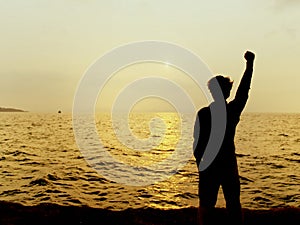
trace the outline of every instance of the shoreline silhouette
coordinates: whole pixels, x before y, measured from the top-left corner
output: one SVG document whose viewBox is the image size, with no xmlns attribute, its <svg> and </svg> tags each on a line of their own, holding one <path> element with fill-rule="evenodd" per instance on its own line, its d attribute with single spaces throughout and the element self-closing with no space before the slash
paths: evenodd
<svg viewBox="0 0 300 225">
<path fill-rule="evenodd" d="M 62 225 L 68 224 L 77 225 L 103 224 L 108 225 L 112 224 L 127 225 L 151 225 L 155 224 L 164 225 L 179 224 L 183 225 L 187 224 L 191 225 L 196 223 L 197 208 L 193 207 L 178 209 L 163 209 L 145 208 L 133 209 L 129 208 L 121 211 L 113 211 L 108 209 L 94 208 L 83 206 L 62 206 L 54 204 L 41 204 L 33 206 L 27 206 L 17 203 L 6 202 L 0 201 L 0 225 L 50 225 L 51 224 Z M 266 210 L 243 209 L 245 220 L 245 225 L 259 225 L 263 224 L 282 225 L 288 224 L 291 225 L 297 225 L 300 219 L 300 208 L 292 207 L 288 207 L 286 208 L 277 208 Z M 216 208 L 215 224 L 226 224 L 227 216 L 225 208 Z"/>
</svg>

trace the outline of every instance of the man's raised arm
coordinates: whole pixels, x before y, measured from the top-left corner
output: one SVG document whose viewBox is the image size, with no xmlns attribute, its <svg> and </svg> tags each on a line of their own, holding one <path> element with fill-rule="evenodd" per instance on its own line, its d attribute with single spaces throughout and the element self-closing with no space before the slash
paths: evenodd
<svg viewBox="0 0 300 225">
<path fill-rule="evenodd" d="M 244 58 L 246 59 L 246 68 L 236 93 L 235 98 L 233 101 L 236 105 L 236 106 L 240 113 L 241 113 L 245 106 L 248 98 L 248 94 L 250 87 L 252 77 L 254 60 L 255 56 L 253 52 L 248 51 L 244 54 Z"/>
</svg>

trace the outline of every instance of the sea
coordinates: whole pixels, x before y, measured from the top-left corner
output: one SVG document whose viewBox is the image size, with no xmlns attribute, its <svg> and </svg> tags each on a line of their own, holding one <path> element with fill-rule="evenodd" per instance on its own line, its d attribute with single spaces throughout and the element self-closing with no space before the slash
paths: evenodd
<svg viewBox="0 0 300 225">
<path fill-rule="evenodd" d="M 199 203 L 198 194 L 198 170 L 192 154 L 193 137 L 191 128 L 194 121 L 194 115 L 179 115 L 173 112 L 153 113 L 133 113 L 129 115 L 118 115 L 124 119 L 114 121 L 110 114 L 100 113 L 95 116 L 95 125 L 99 139 L 102 144 L 99 148 L 108 153 L 114 160 L 130 167 L 136 168 L 150 166 L 165 160 L 178 150 L 187 152 L 189 158 L 175 168 L 167 164 L 160 164 L 160 170 L 167 171 L 173 170 L 161 179 L 143 174 L 142 170 L 134 176 L 144 177 L 147 182 L 140 184 L 132 182 L 120 182 L 98 169 L 91 163 L 90 159 L 98 160 L 102 166 L 117 177 L 121 168 L 109 166 L 105 158 L 98 157 L 92 152 L 88 157 L 83 148 L 78 145 L 73 127 L 73 121 L 72 114 L 64 113 L 27 113 L 0 113 L 0 201 L 19 203 L 30 206 L 47 203 L 69 206 L 87 206 L 97 208 L 115 210 L 121 210 L 129 208 L 148 208 L 173 209 L 191 207 L 197 207 Z M 286 113 L 244 113 L 238 126 L 235 141 L 241 184 L 241 202 L 243 208 L 258 209 L 266 209 L 282 207 L 300 207 L 300 114 Z M 217 207 L 225 207 L 225 201 L 220 187 Z M 152 145 L 148 149 L 139 146 L 141 140 L 148 140 Z M 131 175 L 129 170 L 122 173 L 130 179 Z M 157 174 L 162 171 L 152 171 L 150 173 Z"/>
</svg>

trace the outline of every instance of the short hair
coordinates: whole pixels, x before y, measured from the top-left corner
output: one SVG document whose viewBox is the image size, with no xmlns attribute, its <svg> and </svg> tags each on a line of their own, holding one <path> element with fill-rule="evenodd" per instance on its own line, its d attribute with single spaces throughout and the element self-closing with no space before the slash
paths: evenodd
<svg viewBox="0 0 300 225">
<path fill-rule="evenodd" d="M 220 87 L 224 96 L 226 94 L 224 93 L 230 92 L 231 88 L 232 88 L 233 82 L 230 78 L 230 77 L 219 75 L 216 76 L 212 78 L 208 81 L 208 88 L 210 91 L 213 97 L 214 97 L 218 94 L 216 93 Z"/>
</svg>

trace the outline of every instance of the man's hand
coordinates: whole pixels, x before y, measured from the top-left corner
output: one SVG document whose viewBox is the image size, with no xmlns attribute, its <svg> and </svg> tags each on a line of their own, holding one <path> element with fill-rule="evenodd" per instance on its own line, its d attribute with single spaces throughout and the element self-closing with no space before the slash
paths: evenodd
<svg viewBox="0 0 300 225">
<path fill-rule="evenodd" d="M 253 62 L 255 57 L 255 54 L 249 51 L 248 51 L 244 54 L 244 58 L 249 62 Z"/>
</svg>

